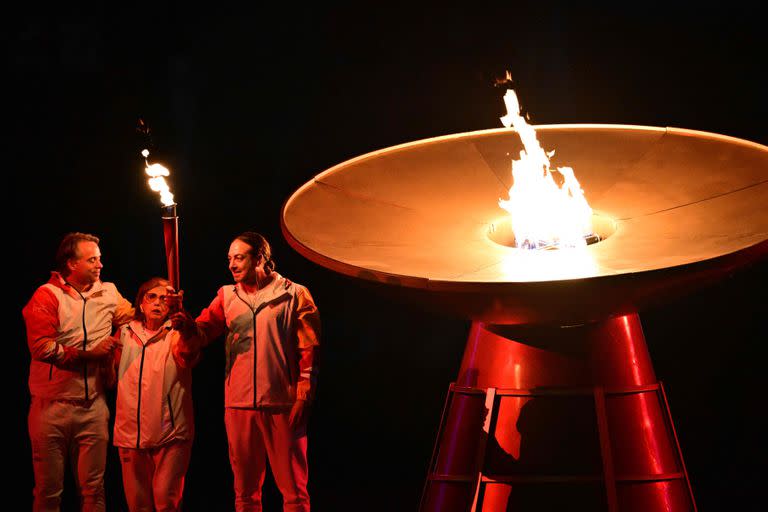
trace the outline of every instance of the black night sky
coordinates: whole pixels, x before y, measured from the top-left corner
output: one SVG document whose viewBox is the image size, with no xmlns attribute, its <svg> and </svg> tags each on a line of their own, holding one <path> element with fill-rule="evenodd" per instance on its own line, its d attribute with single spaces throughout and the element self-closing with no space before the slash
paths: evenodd
<svg viewBox="0 0 768 512">
<path fill-rule="evenodd" d="M 310 423 L 310 493 L 317 511 L 396 511 L 417 509 L 447 388 L 456 376 L 470 322 L 403 305 L 305 260 L 289 247 L 280 231 L 280 206 L 298 187 L 332 165 L 373 150 L 423 138 L 500 126 L 503 93 L 492 81 L 509 69 L 522 105 L 533 124 L 588 122 L 680 127 L 714 132 L 768 144 L 765 21 L 739 2 L 681 7 L 669 2 L 633 2 L 623 6 L 565 8 L 548 2 L 426 7 L 400 4 L 266 8 L 161 6 L 157 3 L 89 11 L 43 10 L 16 17 L 8 34 L 6 78 L 14 90 L 5 97 L 15 115 L 4 120 L 11 133 L 12 176 L 9 247 L 22 247 L 21 261 L 10 251 L 12 329 L 4 355 L 9 380 L 11 460 L 8 502 L 31 503 L 33 481 L 26 421 L 29 395 L 26 382 L 29 358 L 20 311 L 37 286 L 47 280 L 59 239 L 69 230 L 98 234 L 105 264 L 102 276 L 132 299 L 140 282 L 165 272 L 159 202 L 147 186 L 139 153 L 146 141 L 135 131 L 140 117 L 152 128 L 152 157 L 172 169 L 171 186 L 179 205 L 181 276 L 188 309 L 196 315 L 230 278 L 225 257 L 231 238 L 247 228 L 262 232 L 272 243 L 278 272 L 309 287 L 322 314 L 324 334 L 318 399 Z M 764 501 L 763 410 L 767 268 L 765 264 L 740 271 L 716 285 L 640 313 L 656 373 L 665 385 L 699 510 L 758 510 Z M 219 342 L 207 349 L 193 376 L 197 431 L 185 493 L 186 511 L 232 510 L 232 484 L 223 419 L 223 349 Z M 125 510 L 116 449 L 111 449 L 106 476 L 109 510 Z M 280 497 L 268 476 L 265 510 L 279 510 Z M 69 480 L 63 510 L 76 510 L 74 491 Z"/>
</svg>

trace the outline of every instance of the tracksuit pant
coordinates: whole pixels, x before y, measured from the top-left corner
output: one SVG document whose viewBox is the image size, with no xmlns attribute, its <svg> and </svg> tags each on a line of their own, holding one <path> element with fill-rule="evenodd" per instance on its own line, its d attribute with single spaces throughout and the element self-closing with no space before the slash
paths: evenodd
<svg viewBox="0 0 768 512">
<path fill-rule="evenodd" d="M 268 459 L 276 483 L 283 496 L 284 512 L 310 512 L 310 503 L 307 488 L 308 475 L 306 426 L 294 432 L 289 426 L 289 412 L 278 412 L 265 409 L 247 409 L 225 408 L 225 424 L 228 437 L 230 462 L 234 474 L 235 506 L 237 512 L 261 512 L 261 491 Z"/>
<path fill-rule="evenodd" d="M 185 475 L 190 461 L 192 441 L 176 441 L 155 448 L 135 449 L 119 447 L 119 452 L 122 469 L 125 497 L 131 512 L 176 512 L 180 510 L 183 493 Z"/>
<path fill-rule="evenodd" d="M 64 482 L 64 474 L 67 460 L 73 470 L 83 512 L 103 512 L 105 508 L 105 498 L 103 481 L 109 435 L 108 430 L 109 410 L 102 395 L 92 400 L 61 400 L 32 397 L 28 419 L 28 426 L 32 449 L 33 467 L 35 482 L 33 512 L 55 512 L 59 511 Z"/>
</svg>

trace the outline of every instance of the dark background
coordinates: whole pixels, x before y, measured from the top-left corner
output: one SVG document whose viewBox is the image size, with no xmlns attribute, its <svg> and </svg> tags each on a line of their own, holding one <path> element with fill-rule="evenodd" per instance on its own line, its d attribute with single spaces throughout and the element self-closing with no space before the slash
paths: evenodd
<svg viewBox="0 0 768 512">
<path fill-rule="evenodd" d="M 315 511 L 416 510 L 448 385 L 455 378 L 470 323 L 397 304 L 303 259 L 288 246 L 279 229 L 280 206 L 298 187 L 333 164 L 376 149 L 421 138 L 500 126 L 503 90 L 492 87 L 493 80 L 510 69 L 520 101 L 533 124 L 595 122 L 692 128 L 768 143 L 765 26 L 757 14 L 733 1 L 714 7 L 643 2 L 624 7 L 567 8 L 540 1 L 535 8 L 508 1 L 506 9 L 484 4 L 465 6 L 299 7 L 238 9 L 209 5 L 200 8 L 134 4 L 122 11 L 38 11 L 9 18 L 6 104 L 11 186 L 6 189 L 6 225 L 10 227 L 11 332 L 4 352 L 8 381 L 11 500 L 30 504 L 33 482 L 26 429 L 28 355 L 20 309 L 48 275 L 58 241 L 67 231 L 89 231 L 101 237 L 105 280 L 114 281 L 128 299 L 147 277 L 165 272 L 158 198 L 148 190 L 139 153 L 145 143 L 134 129 L 142 116 L 152 130 L 153 158 L 171 168 L 171 187 L 179 204 L 181 277 L 189 309 L 196 314 L 230 278 L 225 259 L 230 239 L 250 227 L 270 238 L 279 272 L 309 287 L 322 313 L 324 330 L 319 396 L 310 425 L 310 490 Z M 766 264 L 740 271 L 718 284 L 640 314 L 657 374 L 665 383 L 699 510 L 758 510 L 764 503 L 763 410 Z M 223 351 L 218 344 L 208 349 L 195 373 L 196 438 L 185 493 L 186 510 L 231 510 L 233 501 L 222 410 Z M 112 448 L 106 478 L 110 510 L 124 509 L 118 459 Z M 267 482 L 266 510 L 279 509 L 279 497 Z M 76 509 L 72 487 L 67 487 L 64 510 Z"/>
</svg>

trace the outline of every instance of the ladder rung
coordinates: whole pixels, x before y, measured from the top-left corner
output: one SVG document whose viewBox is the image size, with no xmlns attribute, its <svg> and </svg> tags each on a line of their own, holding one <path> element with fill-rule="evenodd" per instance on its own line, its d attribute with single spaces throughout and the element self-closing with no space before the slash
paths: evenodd
<svg viewBox="0 0 768 512">
<path fill-rule="evenodd" d="M 595 482 L 602 482 L 604 479 L 602 475 L 494 475 L 490 474 L 481 476 L 482 483 L 547 483 L 570 482 L 582 482 L 586 483 Z M 684 475 L 681 471 L 671 473 L 617 475 L 615 479 L 617 483 L 654 482 L 667 481 L 680 479 L 684 479 Z M 476 476 L 470 475 L 461 475 L 434 474 L 427 476 L 430 481 L 463 482 L 470 483 L 475 481 Z"/>
<path fill-rule="evenodd" d="M 433 481 L 457 482 L 461 482 L 472 483 L 476 481 L 476 475 L 459 475 L 437 474 L 428 474 L 428 480 Z"/>
<path fill-rule="evenodd" d="M 594 393 L 594 387 L 583 387 L 581 388 L 515 389 L 513 388 L 496 388 L 496 396 L 516 396 L 521 397 L 534 396 L 592 396 Z M 605 388 L 603 393 L 607 396 L 616 396 L 655 392 L 660 389 L 659 384 L 650 384 L 648 385 L 614 388 Z M 451 386 L 449 391 L 457 394 L 468 395 L 485 395 L 487 389 L 483 388 L 473 388 L 467 387 Z"/>
<path fill-rule="evenodd" d="M 482 483 L 549 483 L 570 482 L 583 483 L 602 482 L 603 478 L 602 474 L 598 475 L 509 475 L 487 475 L 482 477 Z"/>
</svg>

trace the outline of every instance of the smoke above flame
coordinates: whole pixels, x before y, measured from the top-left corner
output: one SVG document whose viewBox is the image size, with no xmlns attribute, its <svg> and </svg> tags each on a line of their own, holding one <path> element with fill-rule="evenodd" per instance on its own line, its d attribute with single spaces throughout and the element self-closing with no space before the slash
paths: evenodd
<svg viewBox="0 0 768 512">
<path fill-rule="evenodd" d="M 165 206 L 170 206 L 174 204 L 174 197 L 164 177 L 170 176 L 170 171 L 162 165 L 157 163 L 151 164 L 147 161 L 149 154 L 148 150 L 144 149 L 141 153 L 145 160 L 145 173 L 149 176 L 148 183 L 149 187 L 154 191 L 159 193 L 162 205 Z"/>
<path fill-rule="evenodd" d="M 586 245 L 585 237 L 592 234 L 591 216 L 592 210 L 571 167 L 558 167 L 553 171 L 550 166 L 550 159 L 556 151 L 546 152 L 540 145 L 534 128 L 521 116 L 518 98 L 513 90 L 507 89 L 504 98 L 507 114 L 499 119 L 506 128 L 512 127 L 519 135 L 525 148 L 520 151 L 520 159 L 512 161 L 513 184 L 509 191 L 509 199 L 499 199 L 499 206 L 509 213 L 517 247 L 529 249 L 581 247 Z M 552 172 L 558 173 L 561 179 L 556 180 Z"/>
</svg>

